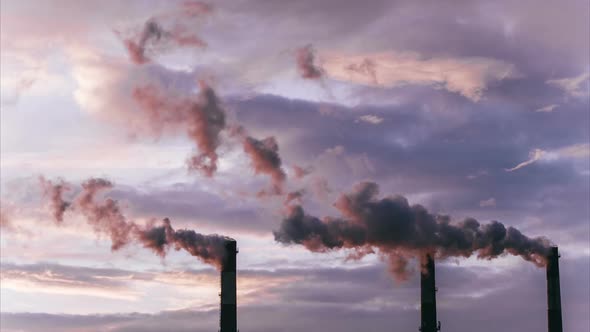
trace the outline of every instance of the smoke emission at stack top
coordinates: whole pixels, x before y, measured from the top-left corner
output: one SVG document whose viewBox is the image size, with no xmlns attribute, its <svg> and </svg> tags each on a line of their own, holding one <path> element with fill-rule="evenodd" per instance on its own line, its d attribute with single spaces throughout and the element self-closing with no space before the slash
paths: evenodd
<svg viewBox="0 0 590 332">
<path fill-rule="evenodd" d="M 335 218 L 329 217 L 322 219 L 306 214 L 301 206 L 292 206 L 274 236 L 276 241 L 286 244 L 299 244 L 314 252 L 323 252 L 345 248 L 355 250 L 355 257 L 360 257 L 377 249 L 389 262 L 393 274 L 400 279 L 406 279 L 408 257 L 419 257 L 421 252 L 433 252 L 439 258 L 476 256 L 483 259 L 492 259 L 507 253 L 518 256 L 539 266 L 544 266 L 551 242 L 543 237 L 529 238 L 513 227 L 507 227 L 498 221 L 482 224 L 472 218 L 453 223 L 448 216 L 430 214 L 422 205 L 410 205 L 404 196 L 395 196 L 378 198 L 378 184 L 371 182 L 360 182 L 351 193 L 341 195 L 334 205 L 343 216 Z"/>
<path fill-rule="evenodd" d="M 323 69 L 316 63 L 316 58 L 315 51 L 312 45 L 309 44 L 296 50 L 296 57 L 297 67 L 300 74 L 302 78 L 307 79 L 319 79 L 323 77 L 324 73 Z"/>
<path fill-rule="evenodd" d="M 184 250 L 204 262 L 220 269 L 225 253 L 225 243 L 233 239 L 218 234 L 204 235 L 188 229 L 173 229 L 170 219 L 165 218 L 159 225 L 153 220 L 144 225 L 140 225 L 128 219 L 124 214 L 117 200 L 107 197 L 100 199 L 99 195 L 113 187 L 113 183 L 105 179 L 99 178 L 91 178 L 81 184 L 82 189 L 71 202 L 67 202 L 63 197 L 64 192 L 63 188 L 71 188 L 71 185 L 62 180 L 55 184 L 48 180 L 42 179 L 43 190 L 52 194 L 45 196 L 51 200 L 52 214 L 57 223 L 62 223 L 64 211 L 69 210 L 81 214 L 97 234 L 106 235 L 111 239 L 111 248 L 114 252 L 131 243 L 136 243 L 150 249 L 160 257 L 165 257 L 168 251 L 172 248 L 176 250 Z"/>
</svg>

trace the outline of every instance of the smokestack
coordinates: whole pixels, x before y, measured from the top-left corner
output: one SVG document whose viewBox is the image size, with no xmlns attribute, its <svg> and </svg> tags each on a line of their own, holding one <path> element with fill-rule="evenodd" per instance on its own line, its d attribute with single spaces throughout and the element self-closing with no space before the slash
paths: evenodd
<svg viewBox="0 0 590 332">
<path fill-rule="evenodd" d="M 221 292 L 220 296 L 221 300 L 220 317 L 220 332 L 237 332 L 237 298 L 236 275 L 236 257 L 238 252 L 236 242 L 235 240 L 227 240 L 225 244 L 225 255 L 222 262 L 221 273 Z"/>
<path fill-rule="evenodd" d="M 547 262 L 547 288 L 548 310 L 548 332 L 563 332 L 562 323 L 561 301 L 560 294 L 559 260 L 558 247 L 551 247 Z"/>
<path fill-rule="evenodd" d="M 423 332 L 433 332 L 440 331 L 440 322 L 437 321 L 436 304 L 436 292 L 437 290 L 435 284 L 435 268 L 433 256 L 430 253 L 423 256 L 421 272 L 421 325 L 419 330 Z"/>
</svg>

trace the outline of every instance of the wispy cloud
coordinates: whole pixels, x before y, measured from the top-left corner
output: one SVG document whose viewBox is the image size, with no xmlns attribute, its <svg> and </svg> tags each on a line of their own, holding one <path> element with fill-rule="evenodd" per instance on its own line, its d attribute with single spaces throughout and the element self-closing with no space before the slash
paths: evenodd
<svg viewBox="0 0 590 332">
<path fill-rule="evenodd" d="M 584 143 L 562 147 L 558 149 L 551 150 L 533 149 L 529 154 L 529 159 L 525 161 L 520 163 L 514 167 L 505 170 L 509 172 L 515 171 L 522 168 L 530 165 L 541 160 L 553 160 L 569 158 L 569 159 L 588 158 L 590 155 L 590 144 Z"/>
<path fill-rule="evenodd" d="M 385 119 L 376 115 L 369 114 L 367 115 L 359 116 L 358 121 L 361 121 L 372 124 L 377 125 L 383 122 L 384 120 Z"/>
<path fill-rule="evenodd" d="M 534 163 L 542 158 L 543 156 L 546 152 L 540 149 L 535 149 L 529 153 L 529 159 L 521 163 L 511 168 L 505 170 L 509 172 L 515 171 L 522 168 Z"/>
<path fill-rule="evenodd" d="M 479 207 L 495 207 L 496 205 L 496 199 L 492 197 L 488 199 L 480 201 L 479 205 L 481 206 Z"/>
<path fill-rule="evenodd" d="M 138 299 L 140 294 L 134 291 L 125 284 L 136 277 L 132 272 L 127 275 L 116 273 L 122 271 L 81 268 L 72 268 L 56 265 L 9 265 L 3 264 L 0 273 L 0 277 L 2 281 L 2 288 L 9 289 L 21 292 L 45 293 L 71 295 L 80 295 L 109 298 L 122 300 L 133 301 Z"/>
<path fill-rule="evenodd" d="M 518 76 L 515 66 L 500 60 L 482 57 L 436 57 L 428 58 L 418 53 L 398 52 L 391 52 L 372 54 L 348 55 L 331 52 L 320 53 L 324 69 L 328 77 L 342 81 L 365 85 L 390 87 L 408 85 L 428 85 L 458 93 L 475 102 L 479 101 L 490 83 Z"/>
<path fill-rule="evenodd" d="M 557 108 L 560 106 L 557 104 L 552 104 L 550 105 L 549 105 L 536 109 L 535 112 L 543 112 L 547 113 L 552 112 Z"/>
<path fill-rule="evenodd" d="M 590 92 L 590 87 L 589 83 L 590 77 L 590 72 L 586 72 L 577 76 L 558 79 L 547 80 L 546 83 L 553 86 L 560 88 L 570 96 L 575 97 L 581 97 L 588 96 Z"/>
</svg>

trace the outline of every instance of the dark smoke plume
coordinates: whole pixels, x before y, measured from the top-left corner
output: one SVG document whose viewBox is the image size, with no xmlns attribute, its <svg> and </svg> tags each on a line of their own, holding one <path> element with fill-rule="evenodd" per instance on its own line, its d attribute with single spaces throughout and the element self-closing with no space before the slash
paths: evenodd
<svg viewBox="0 0 590 332">
<path fill-rule="evenodd" d="M 191 30 L 195 25 L 184 21 L 188 18 L 194 18 L 211 13 L 212 7 L 208 4 L 196 1 L 187 1 L 182 6 L 180 11 L 172 12 L 168 14 L 150 18 L 145 23 L 140 32 L 128 38 L 124 38 L 123 42 L 128 52 L 130 60 L 136 64 L 142 64 L 150 62 L 151 60 L 146 53 L 156 53 L 168 49 L 171 45 L 203 48 L 208 45 Z M 163 26 L 162 22 L 172 21 L 171 27 L 167 28 Z"/>
<path fill-rule="evenodd" d="M 69 202 L 64 200 L 63 195 L 65 191 L 68 191 L 72 188 L 60 178 L 56 183 L 51 182 L 53 181 L 48 180 L 41 176 L 39 179 L 43 193 L 43 195 L 49 199 L 49 204 L 51 211 L 52 215 L 57 223 L 62 223 L 65 211 L 72 204 Z"/>
<path fill-rule="evenodd" d="M 197 152 L 188 159 L 187 163 L 190 170 L 197 170 L 208 176 L 212 176 L 216 172 L 218 158 L 217 149 L 221 143 L 220 133 L 226 128 L 226 115 L 214 90 L 202 81 L 200 93 L 197 97 L 189 96 L 177 96 L 169 94 L 165 91 L 153 85 L 139 87 L 134 90 L 133 97 L 147 116 L 148 121 L 152 123 L 157 132 L 166 126 L 179 127 L 186 127 L 187 135 L 195 144 Z"/>
<path fill-rule="evenodd" d="M 106 235 L 111 239 L 111 249 L 115 251 L 131 243 L 137 243 L 152 250 L 161 257 L 165 256 L 169 248 L 182 249 L 206 263 L 213 265 L 219 269 L 225 253 L 225 242 L 232 239 L 218 235 L 204 235 L 188 229 L 173 230 L 169 219 L 165 218 L 161 225 L 155 226 L 153 221 L 144 226 L 138 224 L 128 219 L 124 214 L 117 200 L 108 197 L 104 198 L 98 197 L 101 193 L 112 188 L 113 184 L 108 180 L 100 178 L 92 178 L 82 183 L 82 190 L 71 204 L 67 205 L 66 209 L 79 212 L 93 228 L 97 234 Z M 63 190 L 57 188 L 64 185 L 63 181 L 56 185 L 44 179 L 43 188 L 56 195 L 58 199 L 53 196 L 49 197 L 52 201 L 62 201 Z M 62 221 L 57 219 L 59 215 L 53 214 L 57 221 Z"/>
<path fill-rule="evenodd" d="M 273 136 L 260 140 L 249 136 L 244 138 L 243 145 L 244 151 L 250 158 L 252 162 L 252 165 L 256 174 L 266 174 L 270 176 L 272 181 L 272 194 L 281 194 L 286 176 L 281 166 L 282 162 L 278 152 L 278 144 Z"/>
<path fill-rule="evenodd" d="M 220 143 L 220 133 L 226 126 L 225 114 L 216 95 L 214 90 L 205 84 L 201 84 L 201 91 L 199 104 L 193 104 L 189 111 L 189 125 L 188 132 L 189 136 L 197 145 L 201 153 L 191 157 L 188 161 L 189 168 L 199 170 L 211 177 L 217 169 L 217 162 L 218 156 L 216 150 Z"/>
<path fill-rule="evenodd" d="M 195 143 L 196 153 L 188 158 L 187 162 L 189 170 L 197 170 L 208 176 L 213 176 L 217 169 L 218 155 L 217 150 L 221 143 L 221 135 L 224 130 L 232 137 L 237 137 L 242 143 L 244 151 L 248 156 L 256 174 L 265 174 L 271 177 L 272 183 L 272 190 L 268 194 L 281 194 L 286 175 L 283 169 L 278 145 L 274 137 L 270 137 L 260 140 L 248 135 L 246 129 L 239 125 L 229 125 L 226 120 L 227 116 L 214 90 L 202 81 L 200 93 L 197 97 L 174 94 L 156 85 L 148 85 L 136 88 L 133 93 L 133 97 L 141 109 L 145 114 L 148 121 L 153 126 L 154 134 L 158 137 L 162 131 L 168 127 L 179 128 L 186 128 L 188 137 Z"/>
<path fill-rule="evenodd" d="M 302 78 L 307 79 L 319 79 L 323 76 L 324 72 L 322 68 L 316 63 L 315 51 L 312 45 L 309 44 L 296 50 L 296 61 L 298 70 Z"/>
<path fill-rule="evenodd" d="M 139 241 L 145 248 L 151 249 L 157 254 L 162 257 L 166 255 L 167 250 L 172 247 L 176 250 L 184 249 L 193 256 L 197 257 L 204 262 L 216 266 L 219 270 L 225 254 L 225 243 L 233 239 L 227 237 L 215 234 L 209 235 L 200 234 L 192 230 L 182 229 L 178 230 L 174 230 L 169 219 L 165 218 L 160 226 L 152 227 L 150 226 L 137 232 Z"/>
<path fill-rule="evenodd" d="M 286 179 L 286 174 L 282 167 L 282 161 L 279 152 L 279 147 L 276 139 L 272 136 L 260 140 L 249 135 L 247 129 L 240 125 L 233 125 L 228 128 L 230 136 L 238 139 L 242 142 L 243 150 L 249 158 L 255 174 L 263 174 L 267 175 L 271 178 L 272 186 L 270 190 L 263 190 L 258 193 L 259 197 L 274 195 L 281 195 L 283 192 L 283 186 Z"/>
<path fill-rule="evenodd" d="M 97 233 L 106 235 L 111 238 L 111 250 L 117 250 L 128 244 L 132 233 L 137 227 L 133 222 L 129 222 L 123 213 L 117 201 L 110 198 L 105 198 L 102 202 L 97 202 L 96 197 L 100 192 L 111 189 L 113 185 L 110 181 L 99 178 L 93 178 L 82 183 L 82 191 L 76 199 L 74 208 L 84 215 L 87 221 L 94 229 Z"/>
<path fill-rule="evenodd" d="M 322 252 L 346 248 L 355 250 L 359 257 L 376 249 L 389 260 L 392 273 L 403 280 L 405 274 L 408 258 L 417 257 L 424 252 L 434 252 L 438 258 L 458 257 L 469 257 L 475 254 L 478 258 L 492 259 L 507 253 L 518 256 L 539 266 L 544 266 L 551 242 L 545 238 L 529 238 L 513 227 L 506 227 L 496 220 L 486 224 L 480 224 L 477 220 L 470 218 L 455 223 L 451 222 L 449 216 L 432 215 L 421 205 L 409 205 L 407 199 L 400 195 L 378 199 L 378 185 L 371 182 L 363 182 L 356 185 L 351 193 L 341 195 L 334 205 L 341 213 L 343 217 L 322 219 L 306 214 L 301 206 L 293 206 L 286 217 L 282 222 L 279 230 L 274 232 L 275 240 L 285 244 L 299 244 L 314 252 Z"/>
</svg>

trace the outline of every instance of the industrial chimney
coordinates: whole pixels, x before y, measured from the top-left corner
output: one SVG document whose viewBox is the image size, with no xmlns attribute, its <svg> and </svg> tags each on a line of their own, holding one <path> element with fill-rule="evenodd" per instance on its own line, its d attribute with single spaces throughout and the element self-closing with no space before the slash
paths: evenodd
<svg viewBox="0 0 590 332">
<path fill-rule="evenodd" d="M 436 302 L 436 292 L 437 290 L 435 284 L 435 266 L 433 257 L 430 253 L 423 256 L 421 272 L 421 325 L 419 330 L 423 332 L 433 332 L 440 331 L 440 322 L 437 321 Z"/>
<path fill-rule="evenodd" d="M 548 332 L 563 332 L 562 323 L 561 301 L 560 294 L 559 260 L 558 247 L 552 247 L 548 258 L 546 270 L 547 270 L 547 289 L 548 311 Z"/>
<path fill-rule="evenodd" d="M 222 262 L 221 275 L 221 290 L 220 299 L 221 303 L 220 314 L 220 332 L 237 332 L 237 298 L 236 275 L 236 257 L 238 252 L 236 242 L 235 240 L 227 240 L 225 244 L 226 253 Z"/>
</svg>

